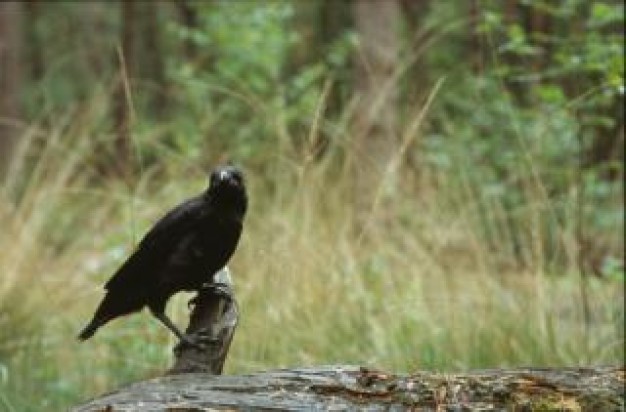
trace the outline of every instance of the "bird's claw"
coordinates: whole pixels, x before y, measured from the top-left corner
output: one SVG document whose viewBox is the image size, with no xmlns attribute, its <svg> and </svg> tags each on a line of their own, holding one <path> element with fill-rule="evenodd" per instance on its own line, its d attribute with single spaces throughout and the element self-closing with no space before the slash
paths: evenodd
<svg viewBox="0 0 626 412">
<path fill-rule="evenodd" d="M 198 303 L 201 293 L 205 293 L 208 292 L 213 294 L 214 296 L 224 298 L 230 301 L 233 299 L 231 289 L 229 285 L 224 283 L 211 283 L 203 285 L 199 290 L 198 294 L 189 300 L 187 304 L 188 308 L 190 309 Z"/>
<path fill-rule="evenodd" d="M 183 349 L 189 348 L 193 348 L 200 351 L 206 351 L 210 345 L 220 340 L 215 338 L 208 331 L 203 329 L 191 335 L 188 334 L 183 336 L 182 338 L 176 346 L 174 350 L 178 352 Z"/>
<path fill-rule="evenodd" d="M 204 342 L 205 340 L 198 337 L 193 337 L 189 335 L 183 335 L 183 336 L 175 348 L 177 352 L 188 347 L 190 347 L 200 351 L 204 351 L 207 349 L 207 345 Z"/>
<path fill-rule="evenodd" d="M 205 329 L 200 330 L 195 334 L 198 340 L 202 342 L 202 344 L 212 344 L 220 342 L 220 339 L 217 338 L 213 336 L 209 330 L 205 328 Z"/>
<path fill-rule="evenodd" d="M 231 300 L 232 296 L 232 292 L 229 285 L 224 283 L 209 283 L 211 284 L 206 284 L 201 287 L 200 292 L 210 292 L 217 296 L 226 298 Z"/>
</svg>

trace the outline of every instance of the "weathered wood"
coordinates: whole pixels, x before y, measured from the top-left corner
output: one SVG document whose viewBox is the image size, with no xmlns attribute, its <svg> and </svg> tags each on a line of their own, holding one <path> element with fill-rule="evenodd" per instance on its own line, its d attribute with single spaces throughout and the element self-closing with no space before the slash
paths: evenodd
<svg viewBox="0 0 626 412">
<path fill-rule="evenodd" d="M 625 372 L 623 367 L 539 368 L 481 370 L 464 373 L 443 373 L 423 372 L 407 375 L 399 375 L 352 366 L 330 366 L 312 368 L 279 370 L 240 376 L 219 376 L 197 373 L 172 375 L 136 383 L 75 408 L 75 412 L 112 411 L 206 411 L 218 409 L 241 410 L 357 410 L 484 411 L 620 411 L 624 409 L 624 386 Z"/>
<path fill-rule="evenodd" d="M 191 315 L 189 325 L 185 333 L 196 341 L 202 344 L 202 348 L 181 344 L 174 349 L 175 359 L 174 366 L 169 370 L 168 374 L 200 372 L 218 375 L 222 373 L 223 367 L 238 321 L 239 312 L 232 288 L 232 281 L 228 269 L 224 268 L 214 276 L 213 288 L 201 290 L 192 301 L 194 306 Z"/>
</svg>

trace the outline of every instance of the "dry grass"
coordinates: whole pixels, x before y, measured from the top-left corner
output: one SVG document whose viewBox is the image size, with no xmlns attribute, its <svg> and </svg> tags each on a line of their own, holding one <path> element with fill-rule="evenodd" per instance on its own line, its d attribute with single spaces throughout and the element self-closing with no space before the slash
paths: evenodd
<svg viewBox="0 0 626 412">
<path fill-rule="evenodd" d="M 478 202 L 469 179 L 426 170 L 418 176 L 402 166 L 396 169 L 398 186 L 383 195 L 370 215 L 371 231 L 361 239 L 354 234 L 349 175 L 331 158 L 314 163 L 306 153 L 299 157 L 293 149 L 279 148 L 264 176 L 248 170 L 251 205 L 243 239 L 231 265 L 243 314 L 227 364 L 229 374 L 299 364 L 355 363 L 406 371 L 421 368 L 457 369 L 509 365 L 566 365 L 621 362 L 623 358 L 623 283 L 591 280 L 588 288 L 592 322 L 585 325 L 575 267 L 566 267 L 556 276 L 548 276 L 544 269 L 548 266 L 539 246 L 543 212 L 551 207 L 539 186 L 529 187 L 525 210 L 529 218 L 524 253 L 532 258 L 523 270 L 509 264 L 511 242 L 503 205 L 491 198 L 489 222 L 500 235 L 499 248 L 488 247 L 481 237 L 476 212 Z M 44 131 L 33 129 L 26 134 L 25 149 L 3 187 L 1 204 L 0 263 L 0 403 L 10 411 L 63 406 L 128 381 L 160 373 L 170 362 L 171 335 L 146 314 L 115 321 L 84 345 L 73 339 L 101 297 L 101 284 L 121 262 L 142 232 L 170 206 L 204 187 L 204 171 L 167 151 L 161 153 L 168 163 L 167 169 L 144 170 L 130 189 L 120 182 L 100 180 L 90 164 L 97 141 L 105 138 L 90 128 L 102 113 L 98 104 L 60 123 L 56 129 Z M 185 296 L 177 296 L 168 307 L 181 324 L 186 316 Z M 571 228 L 564 224 L 560 236 L 574 236 Z M 38 146 L 42 154 L 33 160 L 28 155 Z"/>
</svg>

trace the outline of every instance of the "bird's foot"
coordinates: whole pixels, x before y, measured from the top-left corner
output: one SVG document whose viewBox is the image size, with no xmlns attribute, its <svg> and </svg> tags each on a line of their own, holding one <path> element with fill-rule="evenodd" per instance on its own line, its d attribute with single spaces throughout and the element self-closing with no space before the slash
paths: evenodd
<svg viewBox="0 0 626 412">
<path fill-rule="evenodd" d="M 229 301 L 233 301 L 232 291 L 229 285 L 224 283 L 208 283 L 210 284 L 205 284 L 199 289 L 198 294 L 188 301 L 188 308 L 192 309 L 191 308 L 196 305 L 199 299 L 200 294 L 208 292 L 213 294 L 214 296 L 227 299 Z"/>
<path fill-rule="evenodd" d="M 206 345 L 199 339 L 191 335 L 183 335 L 179 342 L 177 346 L 177 348 L 191 347 L 201 351 L 206 350 Z"/>
<path fill-rule="evenodd" d="M 232 299 L 232 291 L 230 285 L 223 283 L 208 283 L 210 284 L 205 284 L 200 288 L 200 292 L 210 292 L 219 297 L 222 297 L 228 299 Z"/>
</svg>

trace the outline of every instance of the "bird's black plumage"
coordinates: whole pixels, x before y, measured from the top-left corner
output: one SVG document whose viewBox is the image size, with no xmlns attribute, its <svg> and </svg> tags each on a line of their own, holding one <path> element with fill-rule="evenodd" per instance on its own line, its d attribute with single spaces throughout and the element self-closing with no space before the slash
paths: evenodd
<svg viewBox="0 0 626 412">
<path fill-rule="evenodd" d="M 137 311 L 147 306 L 154 315 L 182 340 L 187 339 L 164 313 L 168 299 L 179 291 L 197 291 L 205 284 L 212 281 L 213 275 L 225 266 L 237 247 L 247 206 L 247 198 L 242 173 L 233 166 L 217 167 L 212 173 L 208 189 L 203 193 L 180 204 L 165 215 L 144 237 L 134 252 L 105 285 L 106 294 L 96 311 L 92 320 L 79 335 L 79 339 L 85 340 L 91 337 L 97 329 L 112 319 Z"/>
</svg>

